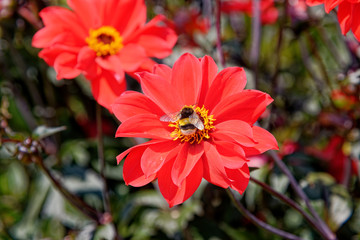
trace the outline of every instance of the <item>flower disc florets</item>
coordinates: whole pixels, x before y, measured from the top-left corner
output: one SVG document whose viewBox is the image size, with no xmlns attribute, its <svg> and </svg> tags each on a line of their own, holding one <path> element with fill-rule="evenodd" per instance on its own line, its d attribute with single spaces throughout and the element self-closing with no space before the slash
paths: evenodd
<svg viewBox="0 0 360 240">
<path fill-rule="evenodd" d="M 104 26 L 95 30 L 91 29 L 89 32 L 89 37 L 85 39 L 88 44 L 89 48 L 90 48 L 95 51 L 97 56 L 102 56 L 113 55 L 117 53 L 122 47 L 123 49 L 123 44 L 122 42 L 123 40 L 118 31 L 114 28 L 110 26 Z"/>
<path fill-rule="evenodd" d="M 213 125 L 213 124 L 216 119 L 213 118 L 213 115 L 208 115 L 208 111 L 203 105 L 200 109 L 200 107 L 196 107 L 194 105 L 190 106 L 184 106 L 183 109 L 186 108 L 192 108 L 194 111 L 198 116 L 201 122 L 203 123 L 204 127 L 202 130 L 198 129 L 192 134 L 188 135 L 183 134 L 183 133 L 180 127 L 182 123 L 180 122 L 184 119 L 180 119 L 175 122 L 172 122 L 168 125 L 171 127 L 175 127 L 174 131 L 171 134 L 171 138 L 172 136 L 174 141 L 178 139 L 182 142 L 188 142 L 191 144 L 195 143 L 195 142 L 199 144 L 204 138 L 209 139 L 210 138 L 209 133 L 212 129 L 216 129 Z"/>
</svg>

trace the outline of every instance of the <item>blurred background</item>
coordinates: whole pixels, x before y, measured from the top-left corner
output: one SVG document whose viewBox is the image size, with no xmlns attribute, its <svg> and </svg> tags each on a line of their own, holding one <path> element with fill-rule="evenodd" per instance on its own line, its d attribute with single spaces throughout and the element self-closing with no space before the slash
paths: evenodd
<svg viewBox="0 0 360 240">
<path fill-rule="evenodd" d="M 221 68 L 221 59 L 217 51 L 216 14 L 220 7 L 221 45 L 226 66 L 240 66 L 245 68 L 248 80 L 247 88 L 255 88 L 270 94 L 275 99 L 258 122 L 276 137 L 280 147 L 279 154 L 310 199 L 313 206 L 339 239 L 360 239 L 360 185 L 359 181 L 360 135 L 360 45 L 351 32 L 343 37 L 335 13 L 325 14 L 323 5 L 308 8 L 303 0 L 289 0 L 261 1 L 261 18 L 259 27 L 253 25 L 251 0 L 235 8 L 234 1 L 188 0 L 146 0 L 148 20 L 161 13 L 172 20 L 179 38 L 171 56 L 160 61 L 171 66 L 182 53 L 189 52 L 199 57 L 211 55 Z M 112 239 L 114 232 L 107 220 L 99 224 L 75 207 L 53 183 L 51 176 L 97 212 L 104 212 L 97 150 L 96 107 L 88 82 L 81 76 L 73 80 L 56 80 L 55 71 L 37 56 L 39 50 L 31 46 L 32 36 L 43 25 L 37 13 L 45 6 L 67 6 L 65 0 L 0 0 L 0 239 Z M 126 186 L 122 178 L 122 165 L 116 165 L 116 156 L 140 140 L 114 137 L 118 122 L 106 109 L 102 109 L 102 128 L 104 139 L 105 172 L 114 223 L 123 239 L 282 239 L 253 225 L 237 211 L 225 191 L 204 181 L 194 195 L 183 204 L 170 209 L 154 183 L 140 188 Z M 303 218 L 299 213 L 265 191 L 251 181 L 240 201 L 258 218 L 276 227 L 310 240 L 320 239 L 319 235 Z M 251 176 L 266 183 L 279 192 L 297 201 L 288 179 L 273 162 L 270 156 L 265 154 L 252 159 L 259 167 L 252 170 Z M 127 76 L 129 90 L 140 90 L 139 83 Z"/>
</svg>

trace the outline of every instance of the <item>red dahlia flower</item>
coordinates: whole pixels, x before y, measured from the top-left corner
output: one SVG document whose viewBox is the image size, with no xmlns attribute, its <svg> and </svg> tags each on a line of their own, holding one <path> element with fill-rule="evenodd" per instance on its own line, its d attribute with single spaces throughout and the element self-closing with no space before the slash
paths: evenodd
<svg viewBox="0 0 360 240">
<path fill-rule="evenodd" d="M 351 29 L 358 41 L 360 41 L 360 0 L 306 0 L 306 3 L 310 6 L 321 4 L 325 4 L 325 11 L 328 13 L 337 6 L 338 6 L 337 14 L 339 23 L 340 23 L 341 30 L 344 35 Z"/>
<path fill-rule="evenodd" d="M 115 102 L 113 106 L 114 115 L 122 122 L 116 133 L 116 137 L 137 137 L 150 138 L 150 141 L 133 147 L 120 154 L 117 158 L 118 163 L 127 155 L 123 168 L 123 174 L 126 184 L 138 187 L 158 179 L 159 188 L 170 207 L 182 203 L 194 193 L 203 178 L 216 185 L 225 188 L 230 187 L 243 194 L 249 180 L 248 157 L 262 153 L 270 149 L 278 149 L 276 139 L 267 131 L 254 125 L 257 119 L 273 100 L 268 94 L 255 90 L 244 90 L 246 83 L 246 77 L 243 68 L 235 67 L 226 68 L 217 74 L 217 67 L 213 59 L 207 56 L 199 59 L 190 54 L 184 54 L 175 63 L 172 69 L 165 65 L 155 65 L 153 73 L 143 72 L 138 74 L 144 94 L 131 91 L 124 92 Z"/>
<path fill-rule="evenodd" d="M 67 0 L 68 4 L 73 10 L 55 6 L 43 9 L 40 14 L 45 26 L 34 35 L 32 43 L 34 47 L 44 48 L 38 55 L 56 70 L 58 79 L 75 77 L 82 73 L 90 80 L 93 94 L 96 100 L 102 105 L 110 110 L 110 106 L 113 102 L 126 88 L 124 73 L 132 73 L 138 70 L 151 70 L 155 62 L 148 57 L 164 58 L 169 55 L 177 39 L 176 33 L 170 28 L 164 25 L 165 17 L 159 15 L 146 24 L 146 7 L 143 0 Z"/>
</svg>

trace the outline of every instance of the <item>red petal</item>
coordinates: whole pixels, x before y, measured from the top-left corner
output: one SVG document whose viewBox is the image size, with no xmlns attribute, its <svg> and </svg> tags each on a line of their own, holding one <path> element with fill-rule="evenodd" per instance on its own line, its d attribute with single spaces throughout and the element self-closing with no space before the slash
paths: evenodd
<svg viewBox="0 0 360 240">
<path fill-rule="evenodd" d="M 172 69 L 168 66 L 164 64 L 158 64 L 156 65 L 155 65 L 153 69 L 153 73 L 160 76 L 165 79 L 168 79 L 171 75 Z"/>
<path fill-rule="evenodd" d="M 140 46 L 135 44 L 126 44 L 120 51 L 117 55 L 119 62 L 120 65 L 125 71 L 130 72 L 137 70 L 141 65 L 147 58 L 146 53 L 143 47 Z M 116 55 L 112 56 L 115 57 L 115 56 Z"/>
<path fill-rule="evenodd" d="M 169 161 L 158 173 L 158 182 L 160 191 L 165 199 L 168 203 L 170 207 L 177 205 L 182 203 L 192 196 L 200 184 L 202 179 L 203 171 L 202 161 L 198 161 L 196 165 L 192 169 L 189 175 L 185 178 L 180 187 L 176 186 L 172 181 L 171 174 L 172 165 L 173 161 Z"/>
<path fill-rule="evenodd" d="M 226 175 L 224 164 L 222 160 L 221 156 L 216 149 L 212 144 L 206 141 L 204 143 L 204 147 L 205 153 L 203 156 L 204 178 L 209 182 L 213 184 L 221 187 L 226 188 L 229 186 L 229 181 Z"/>
<path fill-rule="evenodd" d="M 140 65 L 135 71 L 127 72 L 127 74 L 139 82 L 140 82 L 140 80 L 136 73 L 143 72 L 152 72 L 154 68 L 155 64 L 156 65 L 158 64 L 153 60 L 149 58 L 144 58 Z"/>
<path fill-rule="evenodd" d="M 78 15 L 80 20 L 81 20 L 83 25 L 88 29 L 95 29 L 99 28 L 102 24 L 101 10 L 102 8 L 101 3 L 105 1 L 82 0 L 67 0 L 67 2 L 71 9 L 73 9 L 76 15 Z"/>
<path fill-rule="evenodd" d="M 130 43 L 134 43 L 138 44 L 144 48 L 146 52 L 147 56 L 151 57 L 162 58 L 166 57 L 170 55 L 175 44 L 177 40 L 177 36 L 175 32 L 169 27 L 165 20 L 166 19 L 164 16 L 158 15 L 144 26 L 137 31 L 133 33 L 131 37 L 124 42 L 125 44 Z"/>
<path fill-rule="evenodd" d="M 32 42 L 32 46 L 38 48 L 45 48 L 50 47 L 58 42 L 65 42 L 62 40 L 66 39 L 66 35 L 62 32 L 60 32 L 58 28 L 52 27 L 45 27 L 36 32 L 36 33 L 33 37 Z"/>
<path fill-rule="evenodd" d="M 122 64 L 118 56 L 116 55 L 108 55 L 110 56 L 102 57 L 96 57 L 95 62 L 102 68 L 108 71 L 116 73 L 120 75 L 124 75 L 124 70 L 122 66 Z"/>
<path fill-rule="evenodd" d="M 71 53 L 65 52 L 63 52 L 57 56 L 54 62 L 54 68 L 57 73 L 57 79 L 63 79 L 61 78 L 71 79 L 77 77 L 82 72 L 74 67 L 77 65 L 77 56 Z"/>
<path fill-rule="evenodd" d="M 202 67 L 200 61 L 194 56 L 189 53 L 185 53 L 175 62 L 173 66 L 171 78 L 172 84 L 178 91 L 184 105 L 192 105 L 198 103 L 201 88 L 202 80 Z"/>
<path fill-rule="evenodd" d="M 360 3 L 356 4 L 354 4 L 353 11 L 353 16 L 356 16 L 352 18 L 352 30 L 355 36 L 360 43 L 360 40 L 360 8 Z"/>
<path fill-rule="evenodd" d="M 248 185 L 248 184 L 250 177 L 249 169 L 246 163 L 239 169 L 226 169 L 227 176 L 231 179 L 231 182 L 230 187 L 235 190 L 239 192 L 241 194 L 243 193 Z"/>
<path fill-rule="evenodd" d="M 125 91 L 120 97 L 116 99 L 112 107 L 113 112 L 118 119 L 123 122 L 129 118 L 141 114 L 154 114 L 160 116 L 164 115 L 164 112 L 152 101 L 145 95 L 138 92 L 130 91 Z"/>
<path fill-rule="evenodd" d="M 341 30 L 344 35 L 350 30 L 352 22 L 352 16 L 351 18 L 352 10 L 352 4 L 346 1 L 339 5 L 337 15 Z"/>
<path fill-rule="evenodd" d="M 240 168 L 247 162 L 244 151 L 239 145 L 230 142 L 220 141 L 214 141 L 214 143 L 216 147 L 216 149 L 221 156 L 225 168 L 235 169 Z"/>
<path fill-rule="evenodd" d="M 122 1 L 114 0 L 110 0 L 112 3 L 112 5 L 108 4 L 106 12 L 105 21 L 110 23 L 108 25 L 114 26 L 118 30 L 125 41 L 134 34 L 135 31 L 139 29 L 145 24 L 146 20 L 146 8 L 145 4 L 143 0 L 120 0 Z"/>
<path fill-rule="evenodd" d="M 142 171 L 140 160 L 143 154 L 147 147 L 142 146 L 132 150 L 129 154 L 125 160 L 123 168 L 123 176 L 124 180 L 127 185 L 131 185 L 135 187 L 138 187 L 143 186 L 154 180 L 156 178 L 156 174 L 154 174 L 150 176 L 145 176 L 145 175 Z"/>
<path fill-rule="evenodd" d="M 245 152 L 246 156 L 251 156 L 260 154 L 270 149 L 277 150 L 279 149 L 278 146 L 277 142 L 274 136 L 269 132 L 261 127 L 253 126 L 253 130 L 254 138 L 258 143 L 253 147 L 243 147 L 243 148 Z"/>
<path fill-rule="evenodd" d="M 207 93 L 205 100 L 205 105 L 210 111 L 223 99 L 237 93 L 241 92 L 244 88 L 246 84 L 246 77 L 245 72 L 243 68 L 235 67 L 226 68 L 217 74 L 211 86 Z"/>
<path fill-rule="evenodd" d="M 132 151 L 142 147 L 154 144 L 163 143 L 164 141 L 158 140 L 150 140 L 150 141 L 134 146 L 128 149 L 120 154 L 116 157 L 117 161 L 117 164 L 120 164 L 121 160 Z M 166 142 L 167 142 L 167 140 L 165 141 Z"/>
<path fill-rule="evenodd" d="M 132 117 L 128 119 L 121 124 L 117 130 L 116 137 L 140 137 L 145 138 L 162 139 L 166 139 L 173 140 L 170 136 L 171 132 L 169 129 L 168 124 L 169 123 L 161 122 L 158 115 L 152 114 L 140 114 Z"/>
<path fill-rule="evenodd" d="M 78 55 L 76 68 L 86 72 L 86 76 L 89 78 L 93 78 L 100 74 L 99 70 L 100 70 L 98 66 L 95 62 L 96 57 L 96 53 L 91 49 L 89 47 L 85 46 L 80 51 Z"/>
<path fill-rule="evenodd" d="M 243 121 L 239 120 L 228 120 L 215 125 L 216 128 L 214 133 L 211 135 L 217 138 L 222 140 L 231 141 L 235 141 L 241 145 L 250 147 L 255 146 L 256 142 L 254 140 L 252 127 L 247 123 Z"/>
<path fill-rule="evenodd" d="M 70 46 L 82 46 L 86 45 L 85 40 L 88 34 L 88 30 L 80 24 L 78 19 L 76 15 L 71 11 L 65 8 L 61 7 L 54 6 L 44 8 L 39 14 L 42 19 L 44 23 L 45 27 L 39 30 L 34 36 L 32 42 L 32 46 L 39 48 L 45 48 L 51 46 L 56 43 L 69 45 Z"/>
<path fill-rule="evenodd" d="M 73 55 L 75 60 L 77 54 L 80 50 L 80 48 L 76 47 L 61 46 L 57 45 L 56 47 L 52 47 L 46 48 L 39 52 L 39 57 L 43 59 L 49 66 L 54 66 L 55 61 L 58 56 L 64 53 L 67 53 Z"/>
<path fill-rule="evenodd" d="M 198 104 L 200 106 L 202 106 L 204 103 L 207 92 L 209 89 L 217 73 L 218 69 L 218 68 L 216 64 L 213 59 L 209 56 L 204 56 L 205 57 L 201 58 L 202 74 L 202 82 L 201 91 Z"/>
<path fill-rule="evenodd" d="M 215 107 L 211 112 L 216 120 L 217 123 L 228 120 L 235 119 L 244 121 L 252 125 L 256 122 L 258 118 L 265 110 L 267 105 L 269 105 L 273 100 L 269 95 L 260 91 L 254 90 L 245 90 L 241 92 L 233 95 L 224 99 L 218 104 Z"/>
<path fill-rule="evenodd" d="M 174 141 L 167 141 L 162 143 L 151 145 L 144 151 L 144 153 L 141 158 L 141 168 L 144 173 L 146 177 L 150 176 L 158 172 L 165 162 L 175 157 L 180 147 L 179 143 Z"/>
<path fill-rule="evenodd" d="M 140 79 L 143 92 L 147 96 L 155 103 L 166 113 L 170 113 L 175 112 L 181 110 L 184 104 L 180 97 L 176 88 L 172 85 L 171 85 L 169 81 L 158 75 L 146 72 L 142 72 L 137 74 Z"/>
<path fill-rule="evenodd" d="M 97 77 L 93 79 L 89 78 L 91 81 L 92 92 L 94 97 L 98 103 L 106 108 L 111 112 L 111 106 L 114 102 L 117 97 L 120 96 L 123 91 L 125 91 L 126 87 L 126 83 L 124 77 L 124 75 L 122 76 L 103 70 L 103 72 Z"/>
<path fill-rule="evenodd" d="M 325 11 L 328 13 L 334 8 L 338 5 L 344 1 L 345 0 L 326 0 L 324 1 L 325 7 Z"/>
<path fill-rule="evenodd" d="M 200 159 L 204 152 L 204 149 L 202 144 L 193 144 L 183 143 L 175 159 L 173 167 L 171 171 L 172 182 L 176 185 L 180 187 L 185 178 L 188 176 L 196 164 Z"/>
</svg>

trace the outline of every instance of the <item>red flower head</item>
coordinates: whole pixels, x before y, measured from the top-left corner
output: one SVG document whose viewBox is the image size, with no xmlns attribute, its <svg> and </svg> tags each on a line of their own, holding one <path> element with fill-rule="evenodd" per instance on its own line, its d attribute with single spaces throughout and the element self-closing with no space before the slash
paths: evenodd
<svg viewBox="0 0 360 240">
<path fill-rule="evenodd" d="M 341 30 L 344 35 L 351 29 L 358 41 L 360 41 L 360 0 L 306 0 L 306 3 L 310 6 L 321 4 L 325 4 L 325 11 L 328 13 L 337 6 L 338 6 L 337 14 L 341 29 Z"/>
<path fill-rule="evenodd" d="M 143 72 L 138 74 L 144 94 L 131 91 L 126 92 L 117 99 L 113 106 L 113 112 L 122 123 L 116 132 L 116 137 L 140 137 L 153 139 L 148 142 L 133 147 L 124 152 L 117 157 L 118 163 L 127 155 L 123 168 L 123 173 L 126 184 L 138 187 L 157 179 L 162 194 L 171 207 L 185 201 L 194 193 L 203 178 L 216 185 L 225 188 L 230 187 L 243 194 L 249 180 L 248 157 L 262 153 L 270 149 L 278 149 L 276 139 L 267 131 L 254 125 L 257 119 L 273 100 L 268 94 L 254 90 L 244 90 L 246 83 L 246 78 L 244 70 L 238 67 L 227 68 L 218 73 L 216 64 L 211 57 L 206 56 L 199 59 L 188 53 L 181 56 L 175 63 L 172 69 L 164 65 L 155 65 L 153 73 Z"/>
<path fill-rule="evenodd" d="M 251 0 L 223 0 L 221 6 L 221 10 L 226 13 L 241 12 L 243 12 L 250 16 L 252 16 L 252 11 L 253 1 Z M 274 0 L 261 0 L 260 6 L 261 8 L 261 20 L 262 24 L 270 24 L 275 23 L 278 17 L 278 10 L 275 8 L 274 4 Z"/>
<path fill-rule="evenodd" d="M 148 57 L 164 58 L 169 55 L 177 39 L 176 33 L 168 27 L 160 24 L 166 20 L 164 16 L 159 15 L 146 24 L 146 7 L 143 0 L 68 0 L 67 3 L 74 11 L 61 7 L 48 7 L 42 10 L 40 14 L 45 26 L 34 35 L 32 43 L 34 47 L 44 48 L 38 55 L 56 70 L 58 79 L 75 77 L 82 73 L 90 80 L 93 94 L 96 100 L 102 105 L 110 110 L 110 106 L 114 101 L 126 88 L 124 73 L 132 73 L 138 70 L 151 70 L 155 62 Z"/>
</svg>

